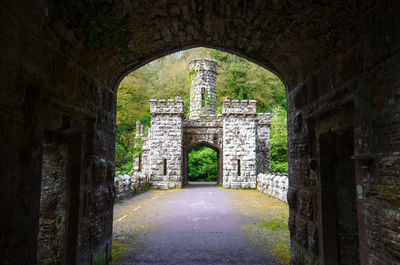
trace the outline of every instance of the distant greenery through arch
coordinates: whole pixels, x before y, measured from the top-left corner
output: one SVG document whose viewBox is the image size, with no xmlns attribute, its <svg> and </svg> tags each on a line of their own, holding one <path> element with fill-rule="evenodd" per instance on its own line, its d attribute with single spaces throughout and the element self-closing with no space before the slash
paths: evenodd
<svg viewBox="0 0 400 265">
<path fill-rule="evenodd" d="M 286 93 L 284 85 L 279 78 L 267 70 L 243 58 L 231 54 L 208 48 L 195 48 L 174 53 L 155 60 L 127 75 L 122 81 L 118 89 L 117 102 L 117 111 L 116 154 L 115 159 L 116 175 L 129 172 L 133 166 L 133 157 L 135 150 L 135 141 L 134 141 L 136 121 L 140 121 L 148 127 L 150 126 L 150 116 L 149 99 L 167 99 L 182 95 L 185 106 L 185 114 L 189 115 L 190 91 L 190 79 L 188 65 L 193 58 L 213 58 L 218 64 L 217 89 L 217 115 L 221 112 L 223 98 L 228 96 L 233 99 L 257 99 L 257 112 L 268 112 L 272 113 L 271 136 L 271 172 L 287 172 L 287 140 L 286 117 Z"/>
<path fill-rule="evenodd" d="M 188 155 L 188 181 L 200 181 L 204 182 L 206 181 L 213 182 L 217 182 L 218 172 L 218 161 L 217 152 L 211 148 L 205 147 L 193 148 Z"/>
</svg>

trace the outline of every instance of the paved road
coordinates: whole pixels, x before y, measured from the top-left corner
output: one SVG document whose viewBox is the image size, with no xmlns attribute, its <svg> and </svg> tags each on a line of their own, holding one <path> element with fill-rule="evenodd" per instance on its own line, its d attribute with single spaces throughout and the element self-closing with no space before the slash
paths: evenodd
<svg viewBox="0 0 400 265">
<path fill-rule="evenodd" d="M 236 194 L 219 188 L 215 185 L 192 183 L 188 188 L 177 190 L 148 192 L 116 205 L 114 211 L 114 244 L 121 253 L 121 257 L 115 259 L 114 264 L 282 264 L 276 259 L 262 255 L 249 240 L 242 228 L 244 219 L 232 202 Z"/>
</svg>

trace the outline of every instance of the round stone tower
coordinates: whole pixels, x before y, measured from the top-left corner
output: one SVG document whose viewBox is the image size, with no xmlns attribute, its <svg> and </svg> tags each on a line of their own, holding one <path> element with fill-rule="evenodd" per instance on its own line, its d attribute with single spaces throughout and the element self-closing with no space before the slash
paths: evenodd
<svg viewBox="0 0 400 265">
<path fill-rule="evenodd" d="M 215 61 L 210 59 L 202 59 L 200 58 L 192 60 L 189 64 L 189 74 L 191 82 L 190 95 L 190 119 L 198 119 L 203 117 L 216 116 L 216 85 L 217 65 Z"/>
</svg>

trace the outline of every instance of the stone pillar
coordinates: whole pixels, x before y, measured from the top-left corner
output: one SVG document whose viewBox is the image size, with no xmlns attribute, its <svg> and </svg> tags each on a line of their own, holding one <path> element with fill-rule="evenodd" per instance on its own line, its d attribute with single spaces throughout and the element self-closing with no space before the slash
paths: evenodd
<svg viewBox="0 0 400 265">
<path fill-rule="evenodd" d="M 151 128 L 148 128 L 148 130 L 147 137 L 144 137 L 142 147 L 142 168 L 141 172 L 143 172 L 148 178 L 149 176 L 149 156 L 150 152 L 149 147 L 149 136 L 151 132 Z"/>
<path fill-rule="evenodd" d="M 191 83 L 190 96 L 190 119 L 197 119 L 203 117 L 212 116 L 216 116 L 216 84 L 217 66 L 216 62 L 210 59 L 195 59 L 190 62 L 189 67 L 190 72 L 189 73 Z"/>
<path fill-rule="evenodd" d="M 257 176 L 260 172 L 265 174 L 270 172 L 270 131 L 271 117 L 269 113 L 258 113 L 257 126 L 257 135 L 256 139 L 257 143 L 256 150 L 256 166 Z"/>
<path fill-rule="evenodd" d="M 224 101 L 222 111 L 223 135 L 223 186 L 226 188 L 233 188 L 237 189 L 242 188 L 256 188 L 256 117 L 256 101 L 251 100 L 251 102 L 235 100 L 230 101 L 227 97 Z"/>
<path fill-rule="evenodd" d="M 184 108 L 183 99 L 180 97 L 176 97 L 175 100 L 168 100 L 168 105 L 166 100 L 151 100 L 150 103 L 151 125 L 151 131 L 148 138 L 148 147 L 150 151 L 148 155 L 149 166 L 150 184 L 155 188 L 160 188 L 164 189 L 173 188 L 182 188 L 182 182 L 183 144 L 183 130 Z"/>
<path fill-rule="evenodd" d="M 140 121 L 137 121 L 136 124 L 136 131 L 134 148 L 135 152 L 133 160 L 133 171 L 141 171 L 142 169 L 142 157 L 141 153 L 142 149 L 142 144 L 144 133 L 144 127 Z"/>
</svg>

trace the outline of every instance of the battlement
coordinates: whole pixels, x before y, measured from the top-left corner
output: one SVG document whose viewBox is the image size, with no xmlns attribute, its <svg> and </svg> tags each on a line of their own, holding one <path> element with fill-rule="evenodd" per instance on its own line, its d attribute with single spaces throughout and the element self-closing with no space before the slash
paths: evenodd
<svg viewBox="0 0 400 265">
<path fill-rule="evenodd" d="M 145 127 L 140 121 L 136 121 L 136 138 L 143 137 L 144 137 L 145 133 Z"/>
<path fill-rule="evenodd" d="M 192 71 L 209 71 L 217 73 L 217 64 L 214 60 L 207 58 L 195 58 L 197 59 L 193 59 L 189 64 L 189 70 Z"/>
<path fill-rule="evenodd" d="M 222 115 L 237 114 L 253 114 L 253 115 L 257 114 L 256 109 L 256 100 L 242 100 L 240 101 L 236 99 L 232 100 L 231 100 L 227 96 L 224 100 L 222 107 Z"/>
<path fill-rule="evenodd" d="M 257 116 L 257 123 L 261 125 L 270 125 L 271 123 L 271 114 L 269 113 L 258 113 Z"/>
<path fill-rule="evenodd" d="M 174 101 L 174 99 L 167 99 L 169 100 L 163 99 L 158 99 L 160 100 L 152 99 L 150 101 L 150 114 L 179 114 L 183 115 L 184 113 L 184 105 L 182 97 L 176 97 Z"/>
</svg>

